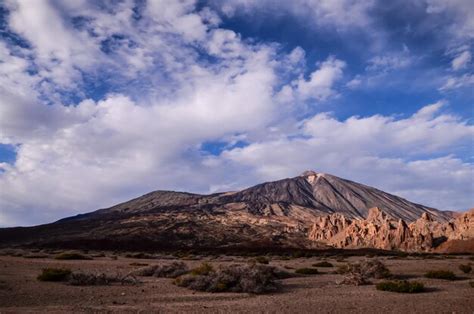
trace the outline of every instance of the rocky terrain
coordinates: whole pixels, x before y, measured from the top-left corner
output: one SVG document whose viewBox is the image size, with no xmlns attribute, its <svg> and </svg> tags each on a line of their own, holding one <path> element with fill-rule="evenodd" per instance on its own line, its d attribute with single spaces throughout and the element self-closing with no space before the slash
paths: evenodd
<svg viewBox="0 0 474 314">
<path fill-rule="evenodd" d="M 452 212 L 445 212 L 410 202 L 404 199 L 367 186 L 331 175 L 307 171 L 300 176 L 261 184 L 239 191 L 204 195 L 167 191 L 157 191 L 109 208 L 60 220 L 54 223 L 33 227 L 0 229 L 0 247 L 19 246 L 61 247 L 99 249 L 157 250 L 195 249 L 264 248 L 268 249 L 291 248 L 317 249 L 338 248 L 346 249 L 373 248 L 389 250 L 422 251 L 444 250 L 451 252 L 471 251 L 474 236 L 473 211 L 455 216 Z"/>
</svg>

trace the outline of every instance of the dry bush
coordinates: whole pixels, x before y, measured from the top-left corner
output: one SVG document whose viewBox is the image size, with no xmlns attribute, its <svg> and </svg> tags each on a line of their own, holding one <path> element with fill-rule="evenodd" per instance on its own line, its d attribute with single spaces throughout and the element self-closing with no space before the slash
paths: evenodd
<svg viewBox="0 0 474 314">
<path fill-rule="evenodd" d="M 239 264 L 232 264 L 234 265 L 222 266 L 216 270 L 205 266 L 201 266 L 199 271 L 194 271 L 189 274 L 177 278 L 174 283 L 179 286 L 186 287 L 193 290 L 212 292 L 243 292 L 259 294 L 277 290 L 279 286 L 275 280 L 281 278 L 282 272 L 278 272 L 274 267 L 256 264 L 241 265 Z"/>
<path fill-rule="evenodd" d="M 377 290 L 394 292 L 401 293 L 419 293 L 425 291 L 424 286 L 422 283 L 414 281 L 410 282 L 405 280 L 401 281 L 395 280 L 397 281 L 387 281 L 381 282 L 376 285 Z"/>
<path fill-rule="evenodd" d="M 469 264 L 462 264 L 458 266 L 460 267 L 459 268 L 462 272 L 467 274 L 471 272 L 472 270 L 472 266 Z"/>
<path fill-rule="evenodd" d="M 95 274 L 91 273 L 85 273 L 79 272 L 77 273 L 72 273 L 70 276 L 68 281 L 70 285 L 79 286 L 87 286 L 110 285 L 115 283 L 119 283 L 122 285 L 127 285 L 136 284 L 140 282 L 134 277 L 130 275 L 121 276 L 121 275 L 112 276 L 104 273 L 99 273 Z"/>
<path fill-rule="evenodd" d="M 156 277 L 175 278 L 179 276 L 189 272 L 189 270 L 186 264 L 182 262 L 172 262 L 174 263 L 158 265 L 153 265 L 146 267 L 141 268 L 130 272 L 131 275 L 140 276 L 152 276 Z"/>
<path fill-rule="evenodd" d="M 62 281 L 67 281 L 71 275 L 72 274 L 71 270 L 67 269 L 50 268 L 46 268 L 44 269 L 43 269 L 41 274 L 37 276 L 37 280 L 42 281 L 55 281 L 53 282 Z"/>
<path fill-rule="evenodd" d="M 388 269 L 383 263 L 376 259 L 372 259 L 370 260 L 366 260 L 356 263 L 346 265 L 346 267 L 340 269 L 340 273 L 345 275 L 344 279 L 338 284 L 357 285 L 364 285 L 370 283 L 369 279 L 373 278 L 377 279 L 386 278 L 390 277 L 392 275 Z"/>
</svg>

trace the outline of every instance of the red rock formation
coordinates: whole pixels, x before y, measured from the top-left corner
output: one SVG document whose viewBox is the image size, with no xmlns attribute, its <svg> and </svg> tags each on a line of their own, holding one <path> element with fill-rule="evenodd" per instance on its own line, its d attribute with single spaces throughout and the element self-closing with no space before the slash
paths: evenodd
<svg viewBox="0 0 474 314">
<path fill-rule="evenodd" d="M 474 239 L 474 209 L 461 215 L 449 222 L 444 224 L 432 219 L 428 213 L 423 213 L 422 217 L 408 225 L 402 218 L 397 221 L 390 217 L 377 207 L 370 209 L 367 219 L 358 219 L 350 221 L 340 214 L 335 214 L 324 217 L 318 218 L 310 230 L 309 235 L 309 239 L 315 241 L 320 241 L 332 246 L 340 248 L 374 248 L 392 250 L 415 251 L 432 251 L 441 243 L 445 241 Z M 455 245 L 460 248 L 461 244 L 458 243 Z"/>
</svg>

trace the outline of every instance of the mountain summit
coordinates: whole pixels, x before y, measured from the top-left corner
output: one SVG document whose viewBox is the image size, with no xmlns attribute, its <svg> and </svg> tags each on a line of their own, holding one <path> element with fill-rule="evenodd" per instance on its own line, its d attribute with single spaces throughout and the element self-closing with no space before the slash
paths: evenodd
<svg viewBox="0 0 474 314">
<path fill-rule="evenodd" d="M 402 198 L 371 187 L 328 174 L 305 170 L 300 176 L 260 184 L 240 191 L 206 195 L 169 191 L 156 191 L 106 209 L 63 219 L 54 223 L 34 227 L 0 229 L 0 246 L 21 245 L 84 247 L 88 248 L 157 249 L 255 247 L 275 248 L 290 247 L 306 248 L 351 247 L 373 247 L 386 249 L 431 250 L 442 239 L 448 239 L 447 235 L 456 234 L 457 239 L 471 238 L 472 228 L 464 222 L 473 220 L 470 216 L 456 224 L 447 222 L 453 219 L 453 214 L 410 202 Z"/>
</svg>

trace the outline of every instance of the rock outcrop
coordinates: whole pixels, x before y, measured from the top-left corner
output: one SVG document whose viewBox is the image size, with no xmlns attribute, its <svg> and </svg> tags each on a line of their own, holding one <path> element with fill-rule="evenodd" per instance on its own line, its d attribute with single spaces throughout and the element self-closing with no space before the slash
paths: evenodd
<svg viewBox="0 0 474 314">
<path fill-rule="evenodd" d="M 339 214 L 335 214 L 318 218 L 313 224 L 309 232 L 309 240 L 320 241 L 338 248 L 375 248 L 389 250 L 416 251 L 433 251 L 444 242 L 474 239 L 474 210 L 469 211 L 446 223 L 442 223 L 433 219 L 428 213 L 423 213 L 421 217 L 408 225 L 403 219 L 395 220 L 378 208 L 370 208 L 367 219 L 360 219 L 350 220 Z"/>
</svg>

